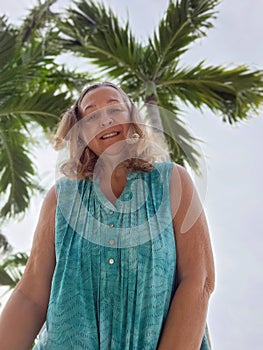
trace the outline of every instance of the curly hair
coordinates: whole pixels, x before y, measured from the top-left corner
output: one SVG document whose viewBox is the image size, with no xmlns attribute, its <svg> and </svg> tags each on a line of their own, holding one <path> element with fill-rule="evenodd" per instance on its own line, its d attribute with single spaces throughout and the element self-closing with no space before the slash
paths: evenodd
<svg viewBox="0 0 263 350">
<path fill-rule="evenodd" d="M 138 142 L 129 145 L 128 150 L 128 155 L 123 163 L 129 172 L 138 171 L 150 172 L 153 168 L 153 163 L 164 155 L 164 149 L 153 140 L 147 127 L 142 121 L 139 111 L 135 105 L 123 90 L 110 82 L 102 82 L 91 85 L 84 89 L 71 108 L 70 108 L 63 114 L 55 137 L 54 148 L 57 150 L 67 147 L 69 148 L 69 159 L 62 163 L 60 167 L 61 172 L 68 178 L 81 180 L 83 179 L 92 178 L 94 170 L 98 157 L 87 145 L 82 139 L 80 135 L 80 131 L 77 126 L 82 117 L 81 110 L 81 103 L 85 95 L 91 91 L 101 87 L 110 87 L 118 91 L 127 107 L 130 114 L 130 124 L 134 132 L 139 135 Z"/>
</svg>

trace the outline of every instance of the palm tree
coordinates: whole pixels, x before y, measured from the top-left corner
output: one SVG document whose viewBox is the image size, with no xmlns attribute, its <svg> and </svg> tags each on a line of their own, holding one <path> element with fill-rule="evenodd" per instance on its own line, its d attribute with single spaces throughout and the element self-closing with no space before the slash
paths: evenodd
<svg viewBox="0 0 263 350">
<path fill-rule="evenodd" d="M 28 255 L 25 253 L 20 253 L 12 254 L 13 248 L 8 241 L 4 234 L 2 234 L 0 229 L 0 287 L 4 287 L 4 292 L 0 294 L 0 301 L 3 296 L 14 288 L 21 278 L 26 263 L 28 259 Z M 0 304 L 1 307 L 1 301 Z"/>
<path fill-rule="evenodd" d="M 20 280 L 22 276 L 24 268 L 27 262 L 28 258 L 28 254 L 26 253 L 17 253 L 9 256 L 2 261 L 0 265 L 0 286 L 4 286 L 8 288 L 7 291 L 9 291 L 13 289 Z"/>
<path fill-rule="evenodd" d="M 219 66 L 206 66 L 204 60 L 193 67 L 183 67 L 183 55 L 195 41 L 205 36 L 208 29 L 212 27 L 216 14 L 215 8 L 221 0 L 184 0 L 170 1 L 164 17 L 160 21 L 159 26 L 145 44 L 137 40 L 133 34 L 128 21 L 122 25 L 111 9 L 91 0 L 79 0 L 74 7 L 67 10 L 67 15 L 57 23 L 60 30 L 59 41 L 62 48 L 88 60 L 94 67 L 94 71 L 98 76 L 112 80 L 121 86 L 131 97 L 134 101 L 147 104 L 151 123 L 154 128 L 164 131 L 166 139 L 170 147 L 172 159 L 182 164 L 188 162 L 191 167 L 197 170 L 199 154 L 194 145 L 195 139 L 189 133 L 180 119 L 180 111 L 179 104 L 191 105 L 201 110 L 205 107 L 221 115 L 223 121 L 232 124 L 247 118 L 251 112 L 255 113 L 263 99 L 263 71 L 251 71 L 246 65 L 230 68 Z M 163 108 L 156 108 L 157 105 Z"/>
<path fill-rule="evenodd" d="M 12 251 L 12 247 L 6 238 L 2 233 L 0 229 L 0 259 L 4 256 Z M 1 282 L 0 284 L 1 286 Z"/>
<path fill-rule="evenodd" d="M 34 177 L 35 169 L 31 153 L 36 141 L 34 130 L 40 127 L 46 135 L 57 123 L 60 115 L 71 103 L 74 90 L 78 90 L 83 84 L 83 76 L 72 71 L 66 70 L 64 66 L 59 65 L 54 61 L 59 51 L 49 44 L 49 32 L 46 25 L 51 15 L 49 8 L 54 1 L 48 0 L 33 9 L 20 27 L 11 26 L 4 16 L 0 17 L 0 151 L 0 192 L 1 198 L 0 217 L 5 218 L 12 217 L 24 212 L 28 206 L 32 193 L 39 188 Z"/>
</svg>

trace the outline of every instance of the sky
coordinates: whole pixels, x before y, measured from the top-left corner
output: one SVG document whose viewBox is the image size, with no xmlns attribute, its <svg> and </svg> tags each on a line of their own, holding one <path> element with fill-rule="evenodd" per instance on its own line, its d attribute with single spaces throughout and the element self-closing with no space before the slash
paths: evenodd
<svg viewBox="0 0 263 350">
<path fill-rule="evenodd" d="M 220 117 L 206 110 L 202 113 L 188 107 L 184 113 L 184 119 L 194 135 L 202 140 L 201 148 L 204 155 L 207 178 L 203 200 L 208 219 L 216 266 L 216 288 L 211 298 L 208 316 L 208 322 L 214 350 L 250 349 L 262 350 L 263 308 L 262 294 L 263 286 L 263 275 L 261 271 L 263 240 L 263 219 L 262 208 L 263 188 L 262 184 L 263 174 L 263 165 L 261 153 L 263 148 L 263 112 L 252 116 L 248 121 L 232 126 L 223 123 Z M 196 43 L 183 58 L 184 65 L 193 65 L 206 58 L 206 63 L 217 65 L 222 64 L 231 65 L 246 64 L 253 69 L 261 69 L 263 65 L 263 43 L 262 39 L 263 25 L 262 17 L 263 9 L 263 2 L 258 0 L 224 0 L 218 7 L 219 12 L 214 28 L 209 31 L 207 37 Z M 109 4 L 119 16 L 125 19 L 128 12 L 131 26 L 136 35 L 143 40 L 152 33 L 168 4 L 168 0 L 105 0 L 104 4 Z M 32 205 L 21 222 L 12 222 L 1 229 L 17 251 L 29 251 L 41 203 L 43 198 L 39 196 L 32 199 Z M 40 177 L 40 183 L 47 188 L 54 182 L 57 155 L 45 141 L 35 155 Z M 0 13 L 5 13 L 13 21 L 17 21 L 25 15 L 27 8 L 34 2 L 29 0 L 12 0 L 6 1 L 0 0 Z M 58 0 L 57 8 L 65 6 L 71 1 Z"/>
</svg>

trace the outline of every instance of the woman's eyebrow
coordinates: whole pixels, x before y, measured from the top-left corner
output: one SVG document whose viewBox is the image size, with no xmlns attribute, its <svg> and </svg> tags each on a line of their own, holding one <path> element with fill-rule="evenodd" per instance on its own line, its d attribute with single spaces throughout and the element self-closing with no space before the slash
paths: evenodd
<svg viewBox="0 0 263 350">
<path fill-rule="evenodd" d="M 89 109 L 94 108 L 98 105 L 95 104 L 89 104 L 83 108 L 83 110 L 84 112 Z M 106 104 L 111 104 L 112 102 L 116 102 L 120 103 L 120 100 L 116 98 L 111 98 L 107 100 Z"/>
</svg>

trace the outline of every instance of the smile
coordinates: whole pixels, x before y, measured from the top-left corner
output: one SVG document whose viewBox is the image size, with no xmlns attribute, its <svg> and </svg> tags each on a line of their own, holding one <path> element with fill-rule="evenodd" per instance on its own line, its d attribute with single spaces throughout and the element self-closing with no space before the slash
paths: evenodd
<svg viewBox="0 0 263 350">
<path fill-rule="evenodd" d="M 120 132 L 113 132 L 106 134 L 101 137 L 101 139 L 106 139 L 117 136 L 119 133 Z"/>
</svg>

